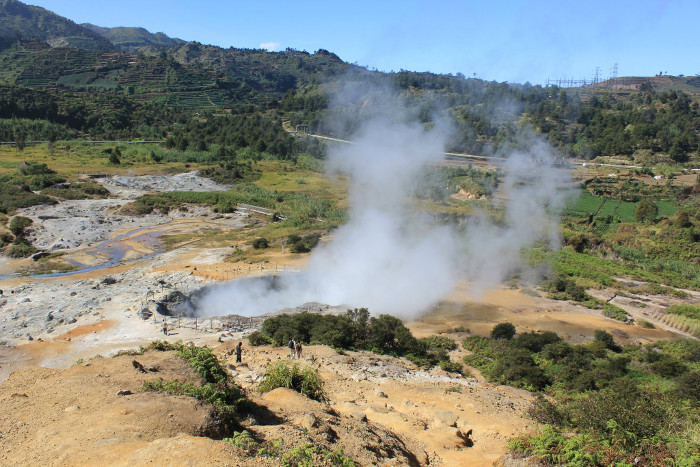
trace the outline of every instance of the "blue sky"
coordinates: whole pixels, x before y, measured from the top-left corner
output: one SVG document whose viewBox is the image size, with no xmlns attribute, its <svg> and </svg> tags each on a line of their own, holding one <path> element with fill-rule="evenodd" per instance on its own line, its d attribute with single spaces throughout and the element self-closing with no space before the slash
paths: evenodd
<svg viewBox="0 0 700 467">
<path fill-rule="evenodd" d="M 137 26 L 173 37 L 226 47 L 283 49 L 291 48 L 313 52 L 321 48 L 334 52 L 344 61 L 383 71 L 429 71 L 437 73 L 459 73 L 488 80 L 542 84 L 548 79 L 592 79 L 598 66 L 601 78 L 610 78 L 614 65 L 618 64 L 618 76 L 652 76 L 659 73 L 694 75 L 700 73 L 700 41 L 697 36 L 700 0 L 616 0 L 560 1 L 514 0 L 488 1 L 406 0 L 398 1 L 270 0 L 264 1 L 214 0 L 109 0 L 24 0 L 29 4 L 41 6 L 79 23 L 88 22 L 104 27 Z"/>
</svg>

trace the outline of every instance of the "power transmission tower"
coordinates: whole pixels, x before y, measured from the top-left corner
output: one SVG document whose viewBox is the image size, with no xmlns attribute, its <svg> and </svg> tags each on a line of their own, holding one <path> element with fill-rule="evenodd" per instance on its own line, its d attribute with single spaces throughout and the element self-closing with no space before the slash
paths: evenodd
<svg viewBox="0 0 700 467">
<path fill-rule="evenodd" d="M 618 73 L 618 65 L 616 62 L 613 67 L 611 81 L 611 89 L 615 89 L 615 86 Z"/>
<path fill-rule="evenodd" d="M 595 85 L 599 83 L 600 79 L 600 67 L 596 67 L 595 70 L 595 74 L 593 80 L 593 84 Z"/>
</svg>

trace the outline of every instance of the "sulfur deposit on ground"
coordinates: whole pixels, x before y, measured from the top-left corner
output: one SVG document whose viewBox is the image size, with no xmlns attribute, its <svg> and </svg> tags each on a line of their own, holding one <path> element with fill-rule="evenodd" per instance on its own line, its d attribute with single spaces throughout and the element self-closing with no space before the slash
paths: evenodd
<svg viewBox="0 0 700 467">
<path fill-rule="evenodd" d="M 197 319 L 158 314 L 159 304 L 221 281 L 305 267 L 306 256 L 270 250 L 266 262 L 250 263 L 230 261 L 231 246 L 212 247 L 200 241 L 199 231 L 213 227 L 220 229 L 252 228 L 267 221 L 240 213 L 226 217 L 195 208 L 165 216 L 132 218 L 119 214 L 117 209 L 138 193 L 164 189 L 219 189 L 190 174 L 173 181 L 166 178 L 131 179 L 123 177 L 104 181 L 118 198 L 31 208 L 22 214 L 35 219 L 34 242 L 64 253 L 64 257 L 86 266 L 104 265 L 103 248 L 123 249 L 125 260 L 106 267 L 55 277 L 3 277 L 0 285 L 0 465 L 280 465 L 275 457 L 251 457 L 243 450 L 220 439 L 228 434 L 210 405 L 185 397 L 144 392 L 142 383 L 159 378 L 201 384 L 201 379 L 172 352 L 149 351 L 143 355 L 108 358 L 112 354 L 162 339 L 210 346 L 223 360 L 234 381 L 265 414 L 243 419 L 242 424 L 262 441 L 282 438 L 288 448 L 308 443 L 329 449 L 343 445 L 344 453 L 362 465 L 492 465 L 506 454 L 507 438 L 535 426 L 524 414 L 533 396 L 525 391 L 486 383 L 475 370 L 472 377 L 419 368 L 405 360 L 363 352 L 338 352 L 323 346 L 306 346 L 302 363 L 317 368 L 326 382 L 327 403 L 317 403 L 291 391 L 278 389 L 262 396 L 257 389 L 268 365 L 287 358 L 287 348 L 249 347 L 245 338 L 263 320 L 237 317 Z M 622 323 L 572 303 L 549 300 L 534 291 L 500 288 L 474 298 L 467 284 L 462 284 L 440 304 L 408 327 L 419 337 L 442 333 L 460 343 L 468 334 L 487 335 L 496 323 L 510 321 L 520 331 L 553 330 L 572 342 L 588 342 L 597 328 L 609 331 L 621 342 L 643 343 L 683 335 L 659 321 L 658 311 L 679 300 L 667 297 L 602 290 L 592 292 L 657 326 L 653 329 Z M 165 231 L 191 238 L 167 253 L 136 236 Z M 20 261 L 0 261 L 1 275 L 19 271 L 33 260 Z M 244 344 L 243 364 L 236 364 L 231 350 L 241 340 Z M 466 352 L 460 347 L 451 354 L 452 361 L 460 361 Z M 134 359 L 154 371 L 140 372 L 131 364 Z M 688 291 L 690 302 L 700 302 L 700 294 Z M 168 336 L 163 335 L 163 319 L 168 321 Z"/>
<path fill-rule="evenodd" d="M 324 346 L 307 346 L 302 364 L 317 366 L 325 380 L 329 401 L 321 404 L 290 390 L 278 389 L 263 395 L 255 389 L 269 363 L 287 358 L 287 349 L 266 347 L 245 348 L 244 363 L 236 365 L 231 355 L 236 340 L 229 340 L 214 349 L 228 364 L 229 371 L 253 402 L 270 413 L 245 419 L 242 424 L 262 441 L 282 438 L 288 447 L 309 443 L 330 449 L 342 444 L 345 454 L 363 465 L 490 465 L 503 454 L 506 439 L 530 423 L 521 416 L 530 396 L 523 391 L 489 385 L 437 371 L 423 372 L 406 361 L 364 353 L 349 352 L 343 356 Z M 247 456 L 245 452 L 219 439 L 227 433 L 210 405 L 190 398 L 145 392 L 142 383 L 159 378 L 201 384 L 201 379 L 173 352 L 148 351 L 143 355 L 91 359 L 61 370 L 30 366 L 16 371 L 0 386 L 0 431 L 3 437 L 0 458 L 2 465 L 140 465 L 153 462 L 161 465 L 169 460 L 188 465 L 277 465 L 276 459 Z M 136 359 L 148 372 L 139 372 L 131 363 Z"/>
</svg>

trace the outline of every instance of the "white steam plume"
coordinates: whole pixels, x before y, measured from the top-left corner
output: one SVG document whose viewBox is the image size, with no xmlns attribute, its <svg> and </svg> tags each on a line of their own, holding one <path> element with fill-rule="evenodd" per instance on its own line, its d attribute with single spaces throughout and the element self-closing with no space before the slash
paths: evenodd
<svg viewBox="0 0 700 467">
<path fill-rule="evenodd" d="M 319 246 L 312 252 L 307 269 L 299 273 L 282 275 L 271 288 L 270 281 L 237 280 L 211 288 L 198 303 L 198 313 L 211 316 L 228 314 L 257 315 L 313 301 L 330 304 L 369 308 L 372 313 L 387 313 L 406 318 L 415 316 L 448 295 L 459 279 L 472 280 L 477 291 L 498 283 L 519 264 L 521 248 L 541 239 L 557 244 L 557 215 L 564 197 L 556 188 L 562 181 L 553 165 L 554 157 L 545 143 L 533 147 L 533 151 L 512 153 L 503 166 L 504 179 L 502 187 L 504 218 L 496 224 L 484 214 L 473 216 L 464 230 L 438 224 L 430 215 L 418 213 L 411 204 L 411 196 L 426 165 L 442 160 L 448 133 L 439 125 L 427 132 L 420 124 L 398 123 L 396 118 L 386 118 L 387 114 L 362 124 L 352 138 L 355 144 L 335 146 L 329 153 L 329 168 L 348 175 L 350 183 L 349 221 L 337 229 L 332 240 Z"/>
</svg>

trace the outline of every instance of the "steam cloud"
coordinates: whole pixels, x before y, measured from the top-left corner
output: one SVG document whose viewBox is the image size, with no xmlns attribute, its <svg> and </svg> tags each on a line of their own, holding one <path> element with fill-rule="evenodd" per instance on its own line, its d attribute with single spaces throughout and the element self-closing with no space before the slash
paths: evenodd
<svg viewBox="0 0 700 467">
<path fill-rule="evenodd" d="M 346 174 L 350 182 L 349 222 L 338 228 L 331 240 L 318 246 L 312 253 L 306 271 L 282 275 L 274 281 L 238 280 L 210 288 L 197 305 L 198 313 L 210 316 L 232 314 L 253 316 L 310 302 L 369 308 L 372 313 L 387 313 L 405 318 L 414 317 L 449 294 L 459 280 L 471 280 L 476 293 L 498 283 L 518 266 L 521 248 L 543 238 L 556 247 L 558 240 L 557 215 L 565 198 L 558 188 L 563 180 L 554 166 L 554 156 L 546 143 L 536 144 L 530 151 L 510 153 L 502 166 L 503 219 L 496 223 L 483 213 L 471 217 L 469 224 L 462 228 L 437 224 L 432 216 L 418 212 L 411 196 L 426 165 L 441 161 L 449 134 L 446 125 L 437 125 L 429 131 L 419 124 L 400 122 L 386 115 L 376 115 L 361 125 L 352 138 L 355 143 L 331 148 L 328 161 L 330 170 Z"/>
</svg>

